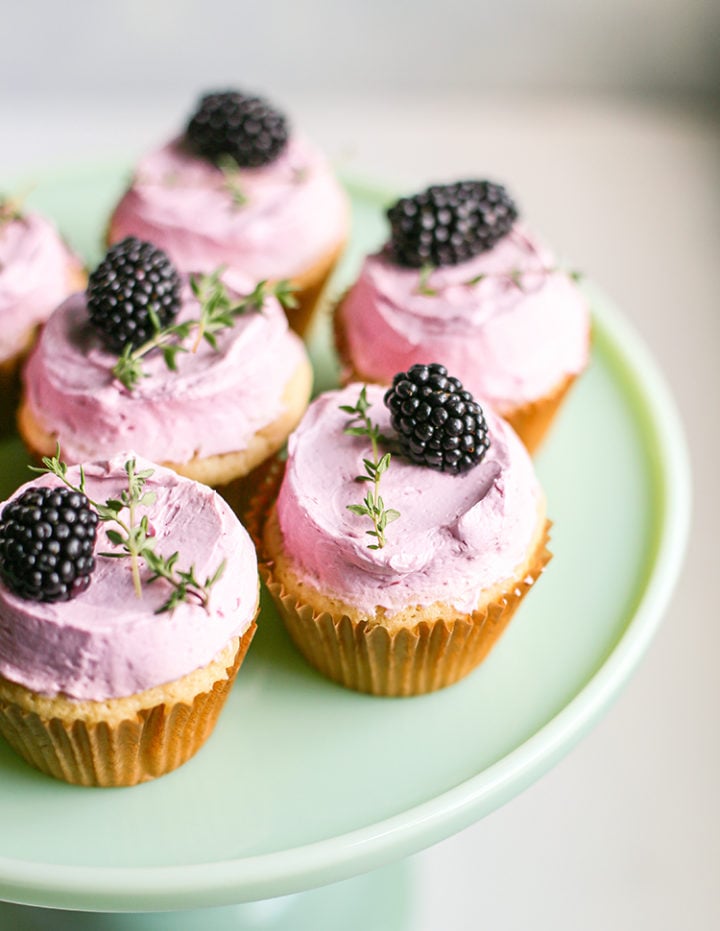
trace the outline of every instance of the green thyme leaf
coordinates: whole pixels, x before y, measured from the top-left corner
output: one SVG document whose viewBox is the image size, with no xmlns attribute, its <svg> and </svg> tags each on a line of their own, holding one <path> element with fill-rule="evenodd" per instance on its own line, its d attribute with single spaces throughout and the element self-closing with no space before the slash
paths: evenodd
<svg viewBox="0 0 720 931">
<path fill-rule="evenodd" d="M 339 409 L 352 417 L 343 431 L 348 436 L 365 437 L 370 440 L 372 451 L 372 458 L 363 458 L 364 475 L 356 476 L 355 482 L 371 482 L 372 488 L 366 493 L 362 504 L 351 504 L 346 506 L 350 512 L 359 516 L 370 518 L 373 524 L 373 530 L 367 530 L 366 534 L 376 539 L 378 543 L 368 544 L 368 548 L 375 550 L 383 548 L 386 542 L 384 532 L 387 524 L 401 516 L 397 510 L 387 509 L 379 492 L 381 475 L 388 470 L 391 460 L 391 453 L 387 452 L 380 456 L 378 446 L 380 435 L 379 427 L 370 420 L 368 413 L 370 405 L 367 398 L 366 386 L 362 386 L 355 406 L 341 405 Z"/>
<path fill-rule="evenodd" d="M 204 340 L 214 351 L 218 351 L 217 333 L 233 327 L 238 318 L 252 312 L 262 312 L 268 296 L 275 296 L 285 308 L 295 306 L 296 301 L 293 295 L 293 286 L 287 281 L 281 281 L 271 285 L 265 280 L 259 282 L 251 293 L 237 302 L 233 300 L 220 277 L 225 268 L 221 267 L 210 274 L 190 276 L 190 286 L 200 306 L 200 314 L 197 319 L 172 324 L 162 329 L 156 314 L 151 311 L 155 332 L 147 342 L 136 348 L 126 345 L 113 369 L 113 375 L 131 392 L 147 374 L 144 370 L 142 360 L 155 350 L 160 351 L 166 366 L 170 371 L 177 371 L 177 358 L 180 353 L 195 352 Z M 192 334 L 194 338 L 191 346 L 183 345 Z"/>
<path fill-rule="evenodd" d="M 509 278 L 512 282 L 519 290 L 524 291 L 523 276 L 523 271 L 517 268 L 512 268 L 508 274 Z"/>
<path fill-rule="evenodd" d="M 429 286 L 429 279 L 436 267 L 431 264 L 425 264 L 420 268 L 418 285 L 416 291 L 419 294 L 429 296 L 435 296 L 438 292 Z"/>
<path fill-rule="evenodd" d="M 274 287 L 274 294 L 284 309 L 294 309 L 298 307 L 299 303 L 294 293 L 296 289 L 294 285 L 289 280 L 281 280 L 276 283 Z"/>
<path fill-rule="evenodd" d="M 180 554 L 176 552 L 166 559 L 154 551 L 155 542 L 146 513 L 137 521 L 137 508 L 150 506 L 157 500 L 156 492 L 145 490 L 146 481 L 155 473 L 153 469 L 136 470 L 136 460 L 130 459 L 125 464 L 127 488 L 122 490 L 119 498 L 98 502 L 88 498 L 89 502 L 103 522 L 112 522 L 118 526 L 106 529 L 107 539 L 121 551 L 97 553 L 104 558 L 130 558 L 134 587 L 139 598 L 142 594 L 139 560 L 143 559 L 151 573 L 148 584 L 162 578 L 173 588 L 170 596 L 155 613 L 171 611 L 181 603 L 193 599 L 207 609 L 211 590 L 226 569 L 224 559 L 202 586 L 197 580 L 194 565 L 187 570 L 175 569 Z M 60 447 L 58 443 L 55 456 L 42 458 L 43 467 L 29 467 L 33 472 L 57 475 L 71 490 L 85 494 L 85 476 L 81 466 L 81 484 L 75 487 L 67 478 L 67 466 L 60 458 Z M 129 511 L 127 518 L 121 517 L 123 510 Z"/>
<path fill-rule="evenodd" d="M 243 189 L 242 183 L 241 170 L 236 160 L 230 154 L 223 154 L 218 160 L 217 164 L 223 174 L 224 186 L 230 195 L 234 207 L 242 207 L 247 203 L 248 199 Z"/>
</svg>

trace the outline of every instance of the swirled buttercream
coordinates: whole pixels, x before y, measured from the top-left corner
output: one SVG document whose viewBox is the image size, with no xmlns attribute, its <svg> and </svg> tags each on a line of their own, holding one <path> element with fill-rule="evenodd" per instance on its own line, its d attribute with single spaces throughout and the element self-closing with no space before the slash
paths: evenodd
<svg viewBox="0 0 720 931">
<path fill-rule="evenodd" d="M 511 232 L 497 243 L 494 248 L 462 264 L 434 269 L 423 284 L 419 270 L 399 267 L 383 253 L 367 257 L 357 281 L 341 303 L 339 322 L 353 370 L 370 380 L 389 384 L 394 374 L 418 363 L 441 362 L 473 393 L 490 401 L 497 410 L 505 413 L 525 403 L 542 398 L 558 386 L 565 377 L 578 374 L 587 365 L 590 321 L 588 303 L 569 274 L 558 268 L 554 256 L 521 224 L 515 224 Z"/>
<path fill-rule="evenodd" d="M 179 138 L 141 159 L 130 187 L 117 206 L 109 226 L 113 242 L 131 234 L 150 241 L 167 252 L 181 271 L 210 271 L 222 264 L 240 270 L 255 279 L 279 279 L 297 276 L 337 247 L 346 236 L 348 221 L 347 199 L 324 155 L 303 137 L 293 136 L 277 160 L 262 168 L 240 169 L 232 186 L 218 166 L 187 151 Z"/>
<path fill-rule="evenodd" d="M 34 327 L 43 322 L 74 288 L 74 281 L 81 272 L 81 263 L 63 242 L 54 226 L 46 219 L 36 213 L 29 213 L 17 219 L 0 222 L 0 363 L 25 349 L 28 338 Z"/>
<path fill-rule="evenodd" d="M 250 311 L 236 320 L 234 326 L 217 333 L 217 351 L 203 341 L 194 352 L 191 339 L 186 342 L 188 350 L 177 355 L 177 372 L 168 370 L 159 351 L 142 359 L 147 376 L 130 392 L 111 373 L 118 358 L 106 350 L 88 318 L 85 293 L 78 293 L 58 308 L 46 325 L 25 369 L 25 402 L 37 422 L 60 441 L 64 458 L 73 462 L 111 456 L 129 447 L 156 461 L 186 463 L 191 459 L 244 450 L 254 435 L 285 411 L 283 392 L 295 369 L 307 359 L 303 343 L 289 330 L 284 313 L 275 298 L 266 298 L 262 311 Z M 178 322 L 199 317 L 199 305 L 189 286 L 184 285 Z"/>
<path fill-rule="evenodd" d="M 489 410 L 485 411 L 492 445 L 481 464 L 457 477 L 415 465 L 395 455 L 382 477 L 380 490 L 386 507 L 398 510 L 401 516 L 387 527 L 384 548 L 368 550 L 368 520 L 349 511 L 346 506 L 359 503 L 368 486 L 354 480 L 364 474 L 363 458 L 369 455 L 368 439 L 343 434 L 349 417 L 338 406 L 355 404 L 360 386 L 354 383 L 341 391 L 328 392 L 314 401 L 289 441 L 287 465 L 276 508 L 285 550 L 295 571 L 306 584 L 369 612 L 379 605 L 391 612 L 410 606 L 444 602 L 463 612 L 475 609 L 485 589 L 511 577 L 528 557 L 544 514 L 544 500 L 528 454 L 511 428 Z M 384 435 L 392 435 L 388 412 L 383 403 L 384 389 L 370 384 L 366 392 L 371 405 L 369 415 Z"/>
<path fill-rule="evenodd" d="M 172 613 L 154 614 L 171 592 L 166 581 L 147 582 L 148 571 L 143 567 L 142 599 L 135 596 L 129 560 L 98 556 L 89 587 L 69 602 L 49 603 L 30 602 L 15 595 L 0 581 L 0 675 L 38 693 L 99 701 L 129 695 L 175 680 L 207 664 L 233 637 L 242 635 L 253 621 L 257 602 L 257 566 L 253 545 L 246 531 L 220 496 L 212 490 L 138 458 L 138 468 L 155 468 L 145 488 L 156 493 L 156 502 L 142 510 L 148 514 L 157 552 L 165 557 L 179 551 L 178 569 L 194 566 L 197 578 L 204 580 L 226 559 L 226 570 L 211 589 L 208 610 L 191 600 L 178 605 Z M 130 454 L 122 454 L 112 460 L 85 465 L 88 496 L 98 502 L 117 497 L 128 481 L 123 467 Z M 107 537 L 108 524 L 100 523 L 95 554 L 115 549 Z M 61 484 L 55 476 L 43 475 L 28 484 Z M 70 481 L 79 482 L 79 468 L 69 469 Z"/>
</svg>

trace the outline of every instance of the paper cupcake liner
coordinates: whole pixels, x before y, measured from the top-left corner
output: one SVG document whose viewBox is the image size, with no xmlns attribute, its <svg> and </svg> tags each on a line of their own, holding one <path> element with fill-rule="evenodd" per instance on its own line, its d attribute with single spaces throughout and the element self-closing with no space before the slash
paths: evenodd
<svg viewBox="0 0 720 931">
<path fill-rule="evenodd" d="M 0 439 L 10 435 L 15 429 L 16 410 L 20 400 L 20 380 L 18 374 L 22 359 L 18 356 L 0 362 Z"/>
<path fill-rule="evenodd" d="M 258 488 L 262 487 L 269 476 L 273 475 L 278 463 L 275 455 L 268 460 L 262 462 L 247 475 L 234 480 L 224 485 L 220 485 L 215 488 L 230 506 L 238 518 L 244 523 L 250 510 Z"/>
<path fill-rule="evenodd" d="M 350 290 L 348 287 L 340 296 L 332 309 L 332 329 L 334 348 L 340 364 L 340 378 L 342 386 L 354 380 L 369 381 L 357 372 L 351 360 L 349 347 L 345 329 L 341 319 L 341 307 Z"/>
<path fill-rule="evenodd" d="M 0 437 L 6 436 L 16 431 L 16 413 L 21 399 L 21 374 L 23 366 L 36 340 L 40 327 L 35 325 L 26 333 L 22 343 L 14 354 L 0 362 Z"/>
<path fill-rule="evenodd" d="M 252 502 L 247 523 L 258 549 L 261 574 L 295 645 L 310 664 L 327 677 L 351 689 L 380 696 L 412 696 L 434 691 L 459 681 L 482 662 L 507 626 L 518 606 L 552 557 L 548 549 L 550 522 L 546 521 L 542 536 L 520 579 L 510 580 L 488 604 L 464 617 L 425 621 L 391 632 L 381 624 L 316 610 L 310 604 L 300 602 L 275 579 L 262 543 L 262 528 L 282 482 L 283 463 L 276 463 Z"/>
<path fill-rule="evenodd" d="M 536 452 L 544 439 L 577 376 L 568 374 L 552 392 L 539 399 L 525 404 L 501 414 L 514 429 L 531 455 Z"/>
<path fill-rule="evenodd" d="M 203 745 L 213 730 L 256 629 L 254 622 L 242 637 L 233 662 L 226 670 L 226 676 L 216 680 L 208 691 L 197 694 L 191 702 L 160 703 L 140 711 L 131 718 L 111 723 L 90 723 L 79 718 L 72 721 L 55 718 L 46 719 L 11 702 L 0 699 L 0 733 L 15 751 L 32 766 L 50 776 L 73 784 L 106 787 L 130 786 L 156 778 L 172 771 L 190 759 Z"/>
<path fill-rule="evenodd" d="M 483 609 L 472 613 L 465 619 L 436 620 L 391 632 L 382 626 L 314 610 L 311 605 L 299 603 L 269 574 L 266 584 L 293 641 L 301 653 L 318 671 L 346 687 L 380 696 L 412 696 L 434 691 L 459 681 L 482 662 L 507 626 L 515 611 L 551 557 L 547 549 L 548 531 L 546 527 L 542 542 L 522 581 L 514 582 Z"/>
<path fill-rule="evenodd" d="M 344 250 L 345 242 L 343 241 L 318 260 L 314 265 L 292 279 L 292 283 L 295 287 L 294 296 L 297 302 L 297 307 L 285 309 L 290 327 L 302 338 L 306 335 L 314 318 L 316 308 L 328 281 Z"/>
<path fill-rule="evenodd" d="M 264 547 L 263 534 L 265 522 L 276 499 L 283 479 L 286 462 L 275 456 L 263 464 L 263 475 L 258 477 L 253 496 L 246 507 L 244 524 L 253 541 L 258 555 L 260 575 L 265 582 L 268 571 Z"/>
</svg>

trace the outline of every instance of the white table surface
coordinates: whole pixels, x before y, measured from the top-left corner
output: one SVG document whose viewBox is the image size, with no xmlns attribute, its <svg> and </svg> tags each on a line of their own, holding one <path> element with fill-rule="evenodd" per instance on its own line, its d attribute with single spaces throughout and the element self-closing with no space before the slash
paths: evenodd
<svg viewBox="0 0 720 931">
<path fill-rule="evenodd" d="M 720 435 L 718 427 L 720 316 L 716 298 L 720 290 L 720 117 L 707 108 L 614 99 L 507 96 L 464 98 L 302 99 L 285 101 L 295 120 L 323 145 L 345 170 L 408 193 L 431 181 L 479 175 L 505 181 L 522 206 L 523 214 L 564 256 L 603 286 L 645 338 L 672 387 L 685 424 L 694 472 L 694 515 L 686 566 L 662 628 L 637 673 L 599 726 L 557 767 L 524 794 L 478 824 L 412 858 L 415 880 L 411 931 L 462 931 L 483 927 L 503 931 L 531 928 L 535 931 L 716 930 L 720 925 L 720 675 L 720 630 L 714 586 L 718 554 Z M 0 93 L 3 140 L 0 149 L 0 182 L 54 163 L 130 158 L 171 133 L 189 108 L 186 100 L 48 100 L 11 98 Z"/>
</svg>

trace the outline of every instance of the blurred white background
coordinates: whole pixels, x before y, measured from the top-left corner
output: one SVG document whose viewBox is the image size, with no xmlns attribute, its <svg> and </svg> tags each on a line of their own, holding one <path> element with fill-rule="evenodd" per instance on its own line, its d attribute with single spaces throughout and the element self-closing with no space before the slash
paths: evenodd
<svg viewBox="0 0 720 931">
<path fill-rule="evenodd" d="M 232 80 L 283 98 L 295 93 L 474 91 L 503 88 L 580 89 L 679 95 L 715 93 L 719 77 L 718 36 L 720 14 L 715 0 L 507 0 L 493 3 L 464 0 L 325 0 L 246 2 L 227 0 L 76 0 L 72 3 L 32 2 L 4 4 L 0 83 L 14 92 L 72 94 L 183 92 L 186 96 L 196 92 L 199 78 L 205 85 Z"/>
<path fill-rule="evenodd" d="M 411 860 L 417 877 L 410 931 L 467 931 L 483 926 L 503 931 L 713 930 L 720 927 L 720 770 L 717 594 L 712 580 L 717 561 L 720 359 L 720 197 L 720 3 L 714 0 L 506 0 L 494 3 L 321 0 L 253 3 L 183 0 L 3 3 L 0 66 L 0 182 L 63 162 L 128 159 L 177 130 L 201 90 L 233 85 L 265 94 L 282 106 L 350 172 L 407 190 L 431 180 L 481 173 L 507 181 L 536 228 L 605 288 L 646 339 L 675 392 L 687 431 L 694 468 L 694 523 L 686 567 L 664 626 L 636 676 L 598 728 L 547 777 L 497 814 Z"/>
</svg>

